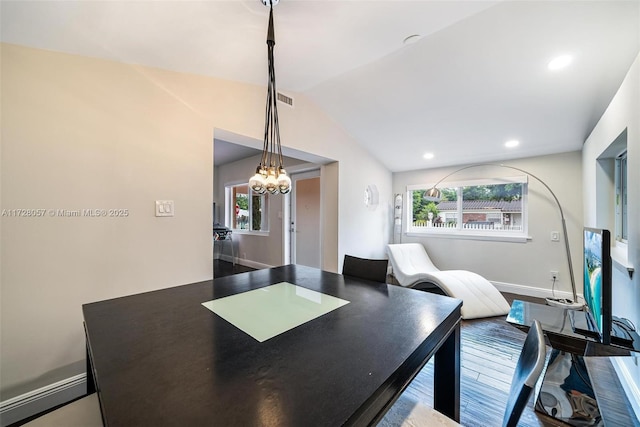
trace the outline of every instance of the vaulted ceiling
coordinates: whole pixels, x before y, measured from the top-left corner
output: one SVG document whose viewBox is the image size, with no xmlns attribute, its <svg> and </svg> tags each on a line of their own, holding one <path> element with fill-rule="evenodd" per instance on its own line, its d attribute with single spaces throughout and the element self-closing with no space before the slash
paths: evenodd
<svg viewBox="0 0 640 427">
<path fill-rule="evenodd" d="M 275 59 L 278 90 L 290 96 L 306 95 L 393 172 L 482 161 L 493 161 L 578 150 L 617 90 L 640 49 L 640 1 L 456 1 L 283 0 L 274 8 L 276 40 Z M 11 43 L 258 84 L 266 85 L 266 31 L 268 10 L 259 0 L 243 1 L 1 1 L 1 41 Z M 571 55 L 568 67 L 551 72 L 546 65 L 558 55 Z M 503 143 L 516 138 L 521 144 L 508 150 Z M 423 159 L 424 153 L 433 153 L 433 159 Z"/>
</svg>

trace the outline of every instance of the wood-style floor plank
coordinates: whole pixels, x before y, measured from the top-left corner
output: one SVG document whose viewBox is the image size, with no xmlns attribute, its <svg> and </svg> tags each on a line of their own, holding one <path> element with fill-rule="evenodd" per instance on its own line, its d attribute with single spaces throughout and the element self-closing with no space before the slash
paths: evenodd
<svg viewBox="0 0 640 427">
<path fill-rule="evenodd" d="M 526 334 L 507 323 L 504 316 L 499 317 L 462 321 L 461 328 L 461 425 L 469 427 L 488 427 L 501 426 L 512 377 Z M 416 377 L 401 396 L 398 405 L 411 407 L 407 402 L 420 402 L 433 407 L 433 364 L 431 360 Z M 519 426 L 527 427 L 561 426 L 561 423 L 538 413 L 533 410 L 533 399 L 531 399 L 521 418 Z M 392 418 L 399 413 L 391 410 L 379 425 L 383 427 L 398 426 L 403 420 Z"/>
</svg>

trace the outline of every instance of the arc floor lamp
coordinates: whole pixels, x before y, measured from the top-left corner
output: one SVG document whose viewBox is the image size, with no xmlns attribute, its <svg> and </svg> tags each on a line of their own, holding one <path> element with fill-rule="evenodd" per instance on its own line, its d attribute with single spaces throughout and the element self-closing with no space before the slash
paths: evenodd
<svg viewBox="0 0 640 427">
<path fill-rule="evenodd" d="M 439 201 L 441 198 L 441 191 L 436 187 L 449 177 L 457 173 L 467 169 L 481 167 L 500 167 L 515 170 L 525 174 L 533 178 L 543 185 L 549 192 L 555 201 L 560 213 L 561 218 L 565 249 L 571 284 L 573 296 L 573 300 L 558 298 L 546 298 L 547 304 L 555 306 L 559 306 L 564 308 L 579 309 L 584 305 L 578 302 L 575 280 L 573 270 L 569 243 L 565 218 L 563 209 L 556 195 L 544 181 L 535 175 L 527 171 L 517 167 L 502 164 L 484 163 L 482 164 L 473 164 L 458 169 L 448 174 L 434 184 L 425 194 L 425 199 L 432 201 Z"/>
</svg>

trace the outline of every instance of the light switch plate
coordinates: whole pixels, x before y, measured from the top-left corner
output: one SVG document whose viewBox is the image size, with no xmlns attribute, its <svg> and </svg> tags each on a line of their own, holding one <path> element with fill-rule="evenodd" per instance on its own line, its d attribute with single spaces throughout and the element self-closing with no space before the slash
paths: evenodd
<svg viewBox="0 0 640 427">
<path fill-rule="evenodd" d="M 174 200 L 156 200 L 156 217 L 165 217 L 174 216 Z"/>
</svg>

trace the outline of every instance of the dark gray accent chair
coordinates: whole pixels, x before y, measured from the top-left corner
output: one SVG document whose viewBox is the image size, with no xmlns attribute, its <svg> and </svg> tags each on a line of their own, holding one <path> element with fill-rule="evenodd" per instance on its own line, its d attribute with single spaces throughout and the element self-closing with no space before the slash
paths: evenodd
<svg viewBox="0 0 640 427">
<path fill-rule="evenodd" d="M 346 276 L 350 276 L 381 283 L 386 283 L 388 263 L 388 260 L 384 259 L 369 259 L 361 258 L 349 255 L 345 255 L 343 265 L 342 274 Z"/>
</svg>

